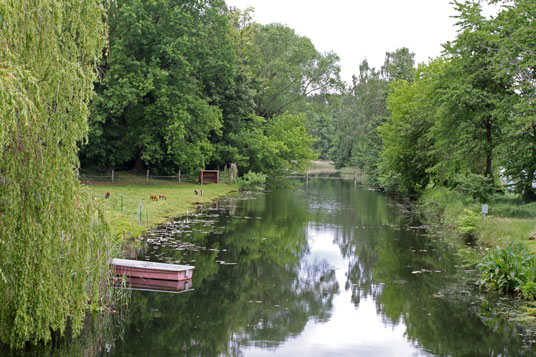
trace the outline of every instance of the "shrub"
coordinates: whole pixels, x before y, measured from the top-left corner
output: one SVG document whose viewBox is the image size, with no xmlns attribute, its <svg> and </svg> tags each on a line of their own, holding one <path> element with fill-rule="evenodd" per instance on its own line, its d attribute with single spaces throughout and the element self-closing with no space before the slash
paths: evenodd
<svg viewBox="0 0 536 357">
<path fill-rule="evenodd" d="M 238 180 L 238 185 L 240 190 L 260 191 L 264 190 L 266 181 L 266 175 L 261 173 L 257 173 L 250 171 Z"/>
<path fill-rule="evenodd" d="M 427 188 L 419 199 L 419 207 L 421 207 L 424 212 L 429 212 L 435 214 L 443 214 L 447 206 L 452 206 L 454 205 L 462 207 L 464 206 L 464 198 L 459 192 L 453 191 L 448 188 L 444 187 L 435 187 L 433 188 Z"/>
<path fill-rule="evenodd" d="M 457 227 L 459 231 L 466 235 L 473 236 L 477 229 L 478 224 L 482 221 L 482 219 L 479 213 L 473 211 L 468 209 L 464 209 L 462 214 L 461 214 L 456 222 Z"/>
<path fill-rule="evenodd" d="M 534 300 L 536 297 L 536 282 L 534 281 L 527 281 L 521 286 L 520 290 L 521 294 L 525 299 Z"/>
<path fill-rule="evenodd" d="M 476 174 L 468 173 L 464 175 L 460 174 L 455 176 L 456 189 L 464 194 L 472 197 L 472 198 L 481 202 L 487 202 L 489 199 L 493 191 L 493 181 L 489 178 Z"/>
<path fill-rule="evenodd" d="M 479 282 L 480 285 L 490 285 L 495 288 L 501 293 L 516 293 L 528 299 L 534 299 L 536 292 L 535 272 L 536 264 L 535 257 L 529 254 L 523 244 L 511 244 L 506 248 L 499 248 L 499 247 L 484 257 L 482 262 L 478 265 L 481 275 Z"/>
</svg>

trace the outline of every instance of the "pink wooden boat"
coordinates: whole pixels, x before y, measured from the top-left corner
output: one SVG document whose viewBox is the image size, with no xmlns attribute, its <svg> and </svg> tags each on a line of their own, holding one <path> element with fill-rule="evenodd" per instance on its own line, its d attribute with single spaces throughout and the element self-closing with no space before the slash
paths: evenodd
<svg viewBox="0 0 536 357">
<path fill-rule="evenodd" d="M 194 267 L 195 266 L 170 264 L 151 262 L 114 258 L 111 263 L 118 275 L 124 275 L 128 277 L 135 278 L 153 279 L 162 280 L 180 281 L 185 280 L 192 279 Z"/>
</svg>

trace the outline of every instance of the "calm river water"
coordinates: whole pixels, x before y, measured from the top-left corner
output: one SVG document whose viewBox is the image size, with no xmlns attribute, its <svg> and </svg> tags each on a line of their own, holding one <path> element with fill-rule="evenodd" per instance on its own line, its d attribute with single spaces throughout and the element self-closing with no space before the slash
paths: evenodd
<svg viewBox="0 0 536 357">
<path fill-rule="evenodd" d="M 124 356 L 214 356 L 219 355 L 276 356 L 419 356 L 438 355 L 469 356 L 532 355 L 530 344 L 517 327 L 489 314 L 476 289 L 460 278 L 473 273 L 463 273 L 463 262 L 451 241 L 434 235 L 397 211 L 391 200 L 381 193 L 354 186 L 352 181 L 312 179 L 306 185 L 300 181 L 298 187 L 274 190 L 265 194 L 221 200 L 215 206 L 195 215 L 179 218 L 172 224 L 165 225 L 148 236 L 138 259 L 195 265 L 194 277 L 189 290 L 179 293 L 133 291 L 128 308 L 119 308 L 120 323 L 106 327 L 107 332 L 90 339 L 97 347 L 79 346 L 87 353 Z"/>
</svg>

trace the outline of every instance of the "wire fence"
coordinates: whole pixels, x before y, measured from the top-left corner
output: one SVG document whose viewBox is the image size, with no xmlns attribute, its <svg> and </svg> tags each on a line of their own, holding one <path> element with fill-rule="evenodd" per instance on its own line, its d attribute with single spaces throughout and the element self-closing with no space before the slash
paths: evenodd
<svg viewBox="0 0 536 357">
<path fill-rule="evenodd" d="M 138 223 L 149 228 L 151 224 L 151 218 L 154 218 L 155 211 L 147 201 L 136 195 L 129 195 L 113 192 L 107 199 L 102 195 L 94 195 L 93 199 L 102 203 L 104 209 L 113 212 L 122 216 L 126 216 L 134 218 Z M 123 231 L 123 236 L 127 233 L 127 236 L 131 234 Z"/>
<path fill-rule="evenodd" d="M 132 174 L 116 174 L 112 171 L 111 173 L 102 174 L 90 173 L 83 173 L 79 175 L 79 180 L 85 184 L 108 184 L 141 185 L 162 185 L 193 184 L 199 183 L 199 175 L 185 175 L 179 172 L 177 175 L 170 176 L 150 175 L 150 171 L 147 171 L 146 175 Z M 219 183 L 231 183 L 236 182 L 236 178 L 227 170 L 219 172 Z"/>
<path fill-rule="evenodd" d="M 146 223 L 148 220 L 148 208 L 144 206 L 142 199 L 138 197 L 132 197 L 122 194 L 115 194 L 106 199 L 105 207 L 110 210 L 122 213 L 123 214 L 135 217 L 138 222 L 142 223 Z M 102 199 L 102 197 L 98 197 L 98 199 Z"/>
<path fill-rule="evenodd" d="M 140 186 L 140 185 L 157 186 L 191 184 L 199 184 L 199 175 L 184 175 L 181 173 L 172 176 L 152 175 L 148 172 L 144 175 L 128 173 L 121 173 L 117 174 L 113 171 L 110 173 L 103 174 L 93 173 L 80 173 L 79 178 L 80 182 L 84 184 L 95 185 L 125 185 Z M 95 195 L 92 199 L 102 202 L 105 209 L 122 214 L 122 215 L 134 217 L 138 223 L 149 226 L 151 211 L 149 202 L 136 195 L 128 195 L 111 191 L 112 195 Z M 219 171 L 219 183 L 229 183 L 236 182 L 236 176 L 234 176 L 227 170 Z"/>
</svg>

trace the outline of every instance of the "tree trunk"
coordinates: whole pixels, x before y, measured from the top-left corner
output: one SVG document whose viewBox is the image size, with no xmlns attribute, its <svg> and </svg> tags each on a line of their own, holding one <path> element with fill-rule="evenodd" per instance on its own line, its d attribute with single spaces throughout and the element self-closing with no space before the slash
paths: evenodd
<svg viewBox="0 0 536 357">
<path fill-rule="evenodd" d="M 533 189 L 532 184 L 534 180 L 534 171 L 533 169 L 529 169 L 527 173 L 527 177 L 523 188 L 522 196 L 525 201 L 532 201 L 536 200 L 536 192 L 534 188 Z"/>
<path fill-rule="evenodd" d="M 487 118 L 485 125 L 486 129 L 486 145 L 487 143 L 486 152 L 486 162 L 485 177 L 490 178 L 491 178 L 493 174 L 492 169 L 493 144 L 492 139 L 492 127 L 491 118 Z"/>
<path fill-rule="evenodd" d="M 141 156 L 138 156 L 135 163 L 134 168 L 135 171 L 138 172 L 142 172 L 143 167 L 142 165 Z"/>
</svg>

